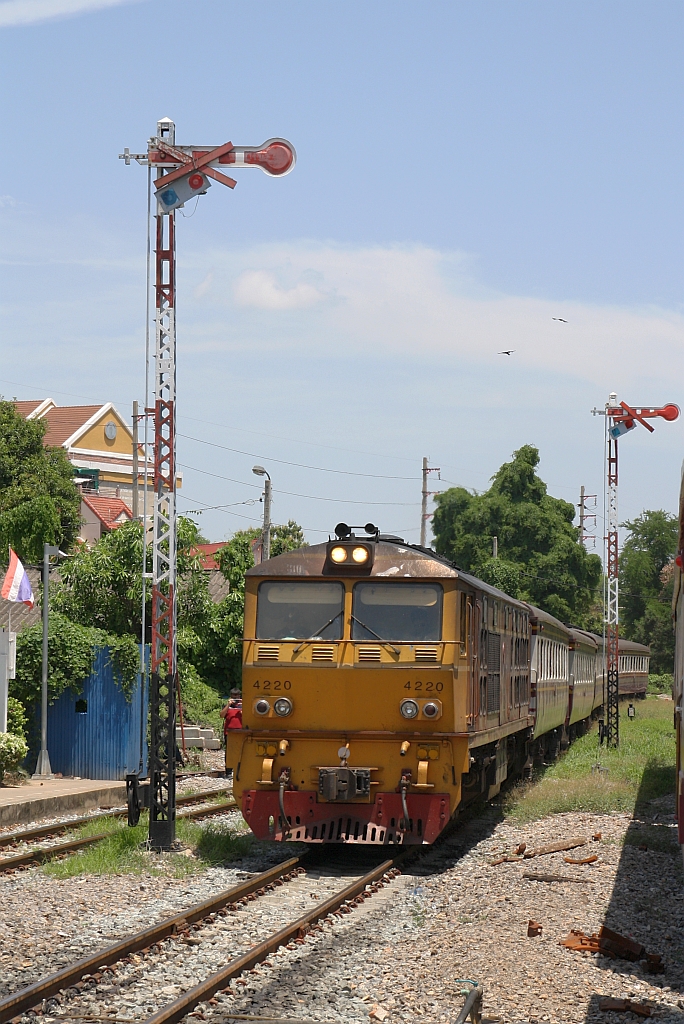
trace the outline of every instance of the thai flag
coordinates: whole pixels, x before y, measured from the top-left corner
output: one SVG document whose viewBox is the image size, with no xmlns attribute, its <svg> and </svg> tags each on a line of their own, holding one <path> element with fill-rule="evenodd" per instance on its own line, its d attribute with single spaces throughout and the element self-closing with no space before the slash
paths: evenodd
<svg viewBox="0 0 684 1024">
<path fill-rule="evenodd" d="M 14 551 L 10 547 L 10 563 L 0 593 L 3 599 L 13 602 L 26 604 L 32 609 L 34 605 L 34 597 L 27 574 L 21 562 Z"/>
</svg>

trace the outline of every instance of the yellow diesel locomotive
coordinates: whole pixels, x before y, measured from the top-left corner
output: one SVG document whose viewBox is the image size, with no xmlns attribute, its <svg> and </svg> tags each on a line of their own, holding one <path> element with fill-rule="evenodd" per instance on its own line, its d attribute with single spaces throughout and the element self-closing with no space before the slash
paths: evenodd
<svg viewBox="0 0 684 1024">
<path fill-rule="evenodd" d="M 318 843 L 421 844 L 433 842 L 462 803 L 481 796 L 492 798 L 508 775 L 532 763 L 532 757 L 557 744 L 600 704 L 591 659 L 597 646 L 548 615 L 462 572 L 438 554 L 368 528 L 358 537 L 341 523 L 333 541 L 284 553 L 249 570 L 246 579 L 243 660 L 243 728 L 228 732 L 227 765 L 233 769 L 234 791 L 248 825 L 257 837 Z M 581 678 L 573 701 L 572 658 Z"/>
</svg>

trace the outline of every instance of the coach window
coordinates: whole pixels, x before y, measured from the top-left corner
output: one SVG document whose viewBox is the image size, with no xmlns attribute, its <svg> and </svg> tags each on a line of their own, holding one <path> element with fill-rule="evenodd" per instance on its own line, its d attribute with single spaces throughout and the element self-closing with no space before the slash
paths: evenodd
<svg viewBox="0 0 684 1024">
<path fill-rule="evenodd" d="M 353 587 L 352 640 L 378 640 L 419 642 L 441 640 L 443 588 L 438 584 L 418 584 L 398 582 L 375 582 L 359 582 Z"/>
<path fill-rule="evenodd" d="M 459 637 L 461 650 L 461 654 L 465 654 L 467 650 L 468 626 L 468 603 L 469 599 L 465 593 L 460 593 L 460 614 Z"/>
<path fill-rule="evenodd" d="M 320 582 L 299 580 L 292 582 L 267 581 L 260 583 L 258 592 L 256 639 L 277 640 L 302 640 L 306 639 L 339 640 L 343 637 L 344 617 L 344 585 L 340 582 Z"/>
</svg>

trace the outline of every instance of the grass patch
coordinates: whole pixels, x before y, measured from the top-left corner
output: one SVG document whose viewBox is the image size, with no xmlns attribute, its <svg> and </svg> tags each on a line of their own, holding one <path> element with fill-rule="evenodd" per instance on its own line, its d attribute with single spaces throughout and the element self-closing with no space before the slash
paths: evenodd
<svg viewBox="0 0 684 1024">
<path fill-rule="evenodd" d="M 603 813 L 614 811 L 634 811 L 637 805 L 675 791 L 675 738 L 671 703 L 649 696 L 645 701 L 635 701 L 636 717 L 631 721 L 626 715 L 626 704 L 621 705 L 620 724 L 620 747 L 616 749 L 599 746 L 597 726 L 576 741 L 557 763 L 543 770 L 537 778 L 516 787 L 504 797 L 504 810 L 507 815 L 521 821 L 537 820 L 549 814 L 576 811 Z M 608 771 L 596 771 L 597 764 Z"/>
<path fill-rule="evenodd" d="M 131 828 L 119 819 L 105 819 L 88 823 L 69 836 L 77 839 L 105 833 L 108 838 L 63 859 L 46 863 L 41 869 L 49 876 L 61 879 L 84 875 L 132 874 L 161 875 L 177 878 L 183 878 L 200 873 L 208 866 L 229 863 L 244 856 L 250 851 L 254 838 L 241 818 L 235 814 L 221 821 L 195 822 L 176 819 L 176 834 L 180 845 L 192 853 L 160 854 L 148 851 L 145 846 L 148 835 L 148 817 L 144 812 L 138 825 Z"/>
</svg>

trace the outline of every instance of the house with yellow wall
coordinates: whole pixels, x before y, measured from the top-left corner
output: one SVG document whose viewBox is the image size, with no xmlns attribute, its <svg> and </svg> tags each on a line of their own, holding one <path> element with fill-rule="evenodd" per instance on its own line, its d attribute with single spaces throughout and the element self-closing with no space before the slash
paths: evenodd
<svg viewBox="0 0 684 1024">
<path fill-rule="evenodd" d="M 59 406 L 51 399 L 14 402 L 17 411 L 28 420 L 39 419 L 45 422 L 47 427 L 44 439 L 45 446 L 64 448 L 74 469 L 74 481 L 83 488 L 83 494 L 111 498 L 120 498 L 131 510 L 134 505 L 133 431 L 131 426 L 110 401 L 103 405 Z M 139 516 L 143 515 L 143 495 L 145 484 L 145 459 L 143 447 L 138 445 L 138 474 Z M 153 472 L 151 444 L 148 465 L 147 509 L 149 516 L 152 512 Z M 177 474 L 177 487 L 182 487 L 182 474 Z"/>
</svg>

